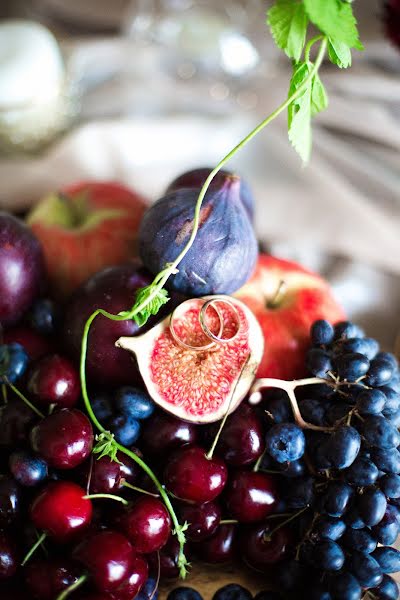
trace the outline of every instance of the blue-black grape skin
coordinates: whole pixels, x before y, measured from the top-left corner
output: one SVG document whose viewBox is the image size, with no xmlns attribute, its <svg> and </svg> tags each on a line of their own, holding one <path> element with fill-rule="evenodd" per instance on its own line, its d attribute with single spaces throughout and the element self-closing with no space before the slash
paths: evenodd
<svg viewBox="0 0 400 600">
<path fill-rule="evenodd" d="M 351 551 L 355 551 L 354 550 L 363 554 L 370 554 L 375 550 L 377 546 L 377 542 L 371 534 L 368 529 L 365 528 L 357 530 L 348 528 L 344 534 L 342 540 L 343 545 Z"/>
<path fill-rule="evenodd" d="M 352 485 L 359 486 L 366 486 L 373 485 L 377 480 L 379 476 L 379 471 L 376 465 L 371 460 L 371 459 L 364 456 L 358 456 L 354 462 L 343 474 L 346 481 Z"/>
<path fill-rule="evenodd" d="M 371 488 L 364 489 L 357 499 L 357 506 L 361 517 L 367 526 L 373 527 L 379 523 L 383 519 L 387 506 L 387 501 L 385 496 L 379 489 Z"/>
<path fill-rule="evenodd" d="M 366 588 L 375 587 L 382 581 L 383 571 L 380 565 L 375 558 L 370 555 L 357 552 L 353 552 L 348 561 L 348 568 L 352 574 L 356 577 L 361 586 Z"/>
<path fill-rule="evenodd" d="M 382 573 L 389 574 L 396 573 L 400 571 L 400 552 L 394 548 L 386 546 L 378 547 L 374 552 L 372 556 L 378 563 L 381 569 Z"/>
<path fill-rule="evenodd" d="M 360 600 L 362 595 L 362 589 L 356 578 L 350 573 L 345 571 L 330 580 L 330 591 L 332 600 Z"/>
<path fill-rule="evenodd" d="M 335 331 L 332 325 L 326 320 L 321 319 L 314 322 L 311 327 L 310 334 L 313 344 L 318 345 L 325 345 L 330 344 L 333 340 Z"/>
<path fill-rule="evenodd" d="M 380 488 L 383 492 L 387 498 L 392 499 L 400 498 L 400 476 L 396 474 L 387 474 L 380 478 L 379 483 Z"/>
<path fill-rule="evenodd" d="M 390 421 L 389 421 L 384 417 L 379 415 L 377 416 L 372 416 L 365 418 L 361 428 L 361 432 L 366 441 L 370 446 L 384 449 L 397 448 L 400 443 L 400 434 Z"/>
<path fill-rule="evenodd" d="M 397 600 L 399 596 L 399 589 L 397 584 L 395 580 L 390 576 L 385 574 L 380 585 L 372 590 L 371 591 L 375 597 L 379 600 Z"/>
<path fill-rule="evenodd" d="M 214 595 L 212 600 L 252 600 L 253 597 L 249 590 L 240 585 L 236 584 L 227 584 L 227 585 L 219 589 Z"/>
<path fill-rule="evenodd" d="M 360 415 L 379 415 L 383 410 L 386 404 L 387 398 L 383 390 L 375 389 L 366 389 L 359 394 L 357 398 L 356 407 Z"/>
</svg>

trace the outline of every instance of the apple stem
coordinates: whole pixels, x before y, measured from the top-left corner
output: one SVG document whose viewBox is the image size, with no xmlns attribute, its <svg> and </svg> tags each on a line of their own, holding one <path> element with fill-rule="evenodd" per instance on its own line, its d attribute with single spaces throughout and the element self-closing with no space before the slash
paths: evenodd
<svg viewBox="0 0 400 600">
<path fill-rule="evenodd" d="M 271 309 L 277 308 L 287 290 L 287 286 L 286 281 L 282 279 L 282 280 L 279 281 L 278 287 L 272 299 L 267 302 L 267 307 Z"/>
<path fill-rule="evenodd" d="M 37 540 L 30 549 L 23 559 L 21 563 L 21 566 L 25 566 L 25 565 L 36 551 L 43 543 L 47 536 L 47 534 L 46 533 L 42 533 L 38 538 Z"/>
<path fill-rule="evenodd" d="M 66 598 L 70 596 L 70 594 L 79 588 L 84 584 L 88 577 L 87 575 L 83 575 L 80 577 L 73 583 L 67 588 L 62 591 L 57 597 L 56 600 L 65 600 Z"/>
<path fill-rule="evenodd" d="M 111 494 L 103 493 L 99 493 L 97 494 L 89 494 L 82 497 L 85 499 L 90 499 L 88 500 L 97 499 L 111 499 L 120 502 L 125 505 L 129 504 L 127 500 L 119 496 Z"/>
</svg>

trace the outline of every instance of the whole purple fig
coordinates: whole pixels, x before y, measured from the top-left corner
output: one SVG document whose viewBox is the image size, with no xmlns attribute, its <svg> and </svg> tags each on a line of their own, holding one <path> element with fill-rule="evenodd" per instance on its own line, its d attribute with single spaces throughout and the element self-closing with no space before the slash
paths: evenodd
<svg viewBox="0 0 400 600">
<path fill-rule="evenodd" d="M 178 272 L 169 279 L 169 286 L 173 289 L 190 296 L 200 296 L 210 294 L 231 294 L 241 287 L 251 275 L 254 269 L 258 254 L 257 242 L 254 231 L 240 196 L 240 179 L 234 176 L 227 178 L 221 188 L 208 190 L 201 207 L 199 229 L 192 246 L 178 266 Z M 192 232 L 195 207 L 201 189 L 186 188 L 172 192 L 157 201 L 144 215 L 139 233 L 139 251 L 144 264 L 155 275 L 176 259 L 187 243 Z"/>
<path fill-rule="evenodd" d="M 212 170 L 210 167 L 203 167 L 190 170 L 183 173 L 172 181 L 166 190 L 166 194 L 184 188 L 201 188 Z M 240 178 L 240 198 L 246 210 L 251 221 L 254 219 L 254 198 L 250 187 L 247 182 Z M 215 175 L 210 184 L 209 189 L 216 190 L 221 189 L 227 178 L 231 178 L 233 174 L 231 172 L 222 169 Z"/>
</svg>

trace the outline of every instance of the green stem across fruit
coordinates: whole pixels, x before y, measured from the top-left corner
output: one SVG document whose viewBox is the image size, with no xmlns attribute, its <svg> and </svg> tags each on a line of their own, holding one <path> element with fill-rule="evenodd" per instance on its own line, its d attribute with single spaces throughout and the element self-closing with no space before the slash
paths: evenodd
<svg viewBox="0 0 400 600">
<path fill-rule="evenodd" d="M 87 575 L 83 575 L 80 577 L 72 584 L 62 592 L 58 596 L 56 600 L 64 600 L 68 597 L 76 590 L 84 584 L 87 579 Z"/>
</svg>

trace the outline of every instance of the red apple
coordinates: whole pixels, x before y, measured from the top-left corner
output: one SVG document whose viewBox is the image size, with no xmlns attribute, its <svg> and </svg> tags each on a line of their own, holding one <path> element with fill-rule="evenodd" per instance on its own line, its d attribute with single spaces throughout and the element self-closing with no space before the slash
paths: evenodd
<svg viewBox="0 0 400 600">
<path fill-rule="evenodd" d="M 345 318 L 343 309 L 335 299 L 327 282 L 320 276 L 293 262 L 262 254 L 259 258 L 256 269 L 252 277 L 235 295 L 248 305 L 258 319 L 263 331 L 265 339 L 264 355 L 257 373 L 258 378 L 270 377 L 289 380 L 306 376 L 305 361 L 305 353 L 310 344 L 310 327 L 315 320 L 323 318 L 335 323 Z"/>
<path fill-rule="evenodd" d="M 108 266 L 119 264 L 136 255 L 137 231 L 147 204 L 144 198 L 120 184 L 111 182 L 82 182 L 65 188 L 44 198 L 28 215 L 27 221 L 43 246 L 47 268 L 54 292 L 59 296 L 64 296 L 69 294 L 91 275 Z"/>
</svg>

